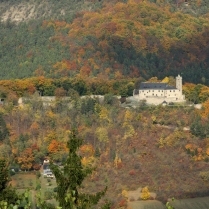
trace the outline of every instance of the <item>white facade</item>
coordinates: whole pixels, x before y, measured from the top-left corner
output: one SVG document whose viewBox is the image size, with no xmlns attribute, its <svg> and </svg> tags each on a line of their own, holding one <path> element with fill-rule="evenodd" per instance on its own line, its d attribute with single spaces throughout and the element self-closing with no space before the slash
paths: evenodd
<svg viewBox="0 0 209 209">
<path fill-rule="evenodd" d="M 135 88 L 133 97 L 139 101 L 146 101 L 146 103 L 151 104 L 156 104 L 156 105 L 160 104 L 164 102 L 170 103 L 171 102 L 185 102 L 185 97 L 182 93 L 182 78 L 179 74 L 176 78 L 176 87 L 169 86 L 167 83 L 145 83 L 147 82 L 141 83 L 141 84 L 139 89 L 136 89 Z"/>
</svg>

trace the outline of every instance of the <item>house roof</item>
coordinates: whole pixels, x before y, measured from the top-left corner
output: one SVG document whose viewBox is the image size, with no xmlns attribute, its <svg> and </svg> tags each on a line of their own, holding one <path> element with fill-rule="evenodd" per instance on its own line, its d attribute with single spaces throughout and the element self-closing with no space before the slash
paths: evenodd
<svg viewBox="0 0 209 209">
<path fill-rule="evenodd" d="M 139 89 L 141 90 L 144 89 L 160 89 L 164 90 L 169 89 L 176 89 L 175 87 L 171 86 L 170 86 L 166 83 L 152 83 L 142 82 L 140 85 Z"/>
</svg>

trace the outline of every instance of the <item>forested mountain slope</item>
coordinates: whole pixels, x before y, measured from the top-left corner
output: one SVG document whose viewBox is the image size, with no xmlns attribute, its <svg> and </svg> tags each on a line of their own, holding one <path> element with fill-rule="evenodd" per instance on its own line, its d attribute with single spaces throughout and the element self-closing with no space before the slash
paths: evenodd
<svg viewBox="0 0 209 209">
<path fill-rule="evenodd" d="M 69 1 L 65 0 L 56 2 L 52 1 L 30 1 L 27 4 L 22 1 L 3 1 L 0 5 L 2 22 L 0 26 L 0 78 L 4 79 L 29 77 L 39 75 L 44 75 L 47 77 L 57 78 L 67 76 L 73 77 L 77 75 L 84 77 L 101 77 L 111 79 L 119 79 L 123 77 L 142 77 L 146 79 L 155 76 L 162 78 L 168 75 L 176 76 L 180 72 L 183 76 L 184 81 L 208 84 L 209 66 L 208 57 L 209 51 L 208 22 L 208 3 L 203 1 L 190 1 L 186 4 L 181 1 L 157 1 L 151 2 L 147 1 L 110 2 L 106 1 L 97 2 L 79 1 Z M 27 14 L 20 20 L 19 16 L 14 17 L 15 12 L 10 14 L 10 20 L 5 21 L 9 11 L 13 11 L 14 8 Z"/>
</svg>

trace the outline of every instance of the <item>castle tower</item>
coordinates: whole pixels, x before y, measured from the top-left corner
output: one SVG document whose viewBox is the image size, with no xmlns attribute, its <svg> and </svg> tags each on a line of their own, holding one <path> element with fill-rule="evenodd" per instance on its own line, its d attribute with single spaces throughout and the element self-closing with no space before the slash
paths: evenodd
<svg viewBox="0 0 209 209">
<path fill-rule="evenodd" d="M 176 78 L 176 87 L 179 91 L 180 90 L 181 95 L 182 93 L 182 78 L 179 74 Z"/>
</svg>

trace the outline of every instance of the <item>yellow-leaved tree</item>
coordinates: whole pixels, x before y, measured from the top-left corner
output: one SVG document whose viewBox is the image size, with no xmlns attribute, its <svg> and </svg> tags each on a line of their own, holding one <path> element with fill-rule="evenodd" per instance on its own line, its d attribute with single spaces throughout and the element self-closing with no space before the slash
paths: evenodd
<svg viewBox="0 0 209 209">
<path fill-rule="evenodd" d="M 116 156 L 114 160 L 114 164 L 115 168 L 121 168 L 122 164 L 122 161 L 120 157 L 118 157 L 117 153 Z"/>
<path fill-rule="evenodd" d="M 124 189 L 122 192 L 122 196 L 127 199 L 128 199 L 128 191 Z"/>
<path fill-rule="evenodd" d="M 100 143 L 100 147 L 104 149 L 106 149 L 107 145 L 107 144 L 109 141 L 108 133 L 106 128 L 104 127 L 98 127 L 96 130 L 96 135 Z"/>
<path fill-rule="evenodd" d="M 165 83 L 169 83 L 169 79 L 170 78 L 166 77 L 160 82 Z"/>
<path fill-rule="evenodd" d="M 88 144 L 84 144 L 86 145 L 82 145 L 79 149 L 81 156 L 82 157 L 81 162 L 84 167 L 89 167 L 87 166 L 91 167 L 95 166 L 96 160 L 95 156 L 94 158 L 94 153 L 95 151 L 92 145 Z"/>
<path fill-rule="evenodd" d="M 133 112 L 129 111 L 131 110 L 126 110 L 124 117 L 123 127 L 125 131 L 124 135 L 124 139 L 126 139 L 130 137 L 133 137 L 135 133 L 134 127 L 132 126 L 130 122 L 133 120 L 134 116 Z"/>
<path fill-rule="evenodd" d="M 141 199 L 146 200 L 150 198 L 150 193 L 148 187 L 147 186 L 143 188 L 142 187 L 141 195 Z"/>
</svg>

